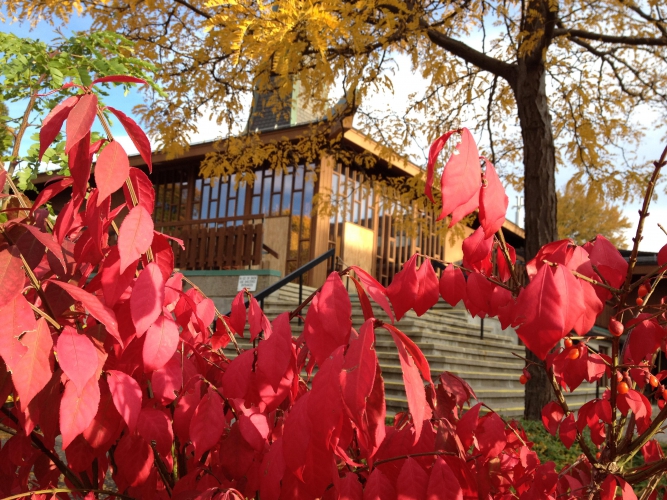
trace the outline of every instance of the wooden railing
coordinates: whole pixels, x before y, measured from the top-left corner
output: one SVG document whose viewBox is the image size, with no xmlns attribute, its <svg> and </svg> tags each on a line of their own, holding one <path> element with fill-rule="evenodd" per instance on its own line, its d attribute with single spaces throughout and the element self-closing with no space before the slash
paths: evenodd
<svg viewBox="0 0 667 500">
<path fill-rule="evenodd" d="M 171 222 L 156 222 L 156 229 L 183 240 L 185 247 L 184 251 L 177 243 L 172 245 L 175 259 L 174 266 L 180 269 L 193 270 L 208 270 L 242 268 L 252 265 L 259 265 L 262 259 L 263 215 L 253 215 L 227 218 L 205 219 Z"/>
</svg>

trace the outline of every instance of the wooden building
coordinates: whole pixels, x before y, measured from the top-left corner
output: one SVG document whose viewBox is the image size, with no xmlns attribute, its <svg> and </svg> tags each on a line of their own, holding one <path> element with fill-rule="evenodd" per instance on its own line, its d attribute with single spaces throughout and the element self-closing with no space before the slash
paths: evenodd
<svg viewBox="0 0 667 500">
<path fill-rule="evenodd" d="M 416 165 L 398 158 L 388 161 L 380 157 L 381 146 L 355 129 L 332 126 L 326 131 L 331 135 L 342 134 L 341 147 L 359 156 L 372 155 L 376 165 L 369 169 L 361 165 L 338 163 L 329 155 L 322 155 L 318 162 L 294 164 L 283 170 L 274 168 L 268 163 L 255 171 L 256 179 L 251 187 L 243 181 L 237 185 L 228 178 L 203 178 L 200 174 L 200 165 L 206 154 L 215 150 L 216 142 L 194 144 L 184 156 L 169 161 L 161 152 L 154 154 L 152 179 L 156 192 L 156 208 L 154 214 L 156 229 L 184 239 L 186 251 L 175 248 L 177 269 L 212 271 L 231 269 L 273 269 L 283 277 L 331 248 L 336 248 L 336 261 L 321 264 L 309 273 L 305 283 L 317 287 L 325 280 L 327 272 L 337 265 L 358 265 L 368 270 L 385 286 L 413 253 L 420 252 L 438 259 L 450 261 L 462 260 L 461 240 L 472 231 L 467 227 L 454 239 L 444 229 L 444 223 L 436 223 L 434 211 L 419 211 L 414 205 L 403 206 L 384 198 L 371 179 L 416 176 L 421 170 Z M 271 127 L 260 133 L 262 141 L 296 140 L 308 132 L 312 123 Z M 523 231 L 508 221 L 505 226 L 506 238 L 520 250 L 523 245 Z M 313 204 L 315 198 L 327 200 L 329 213 L 324 214 L 315 212 Z M 140 156 L 131 157 L 131 166 L 146 168 Z"/>
</svg>

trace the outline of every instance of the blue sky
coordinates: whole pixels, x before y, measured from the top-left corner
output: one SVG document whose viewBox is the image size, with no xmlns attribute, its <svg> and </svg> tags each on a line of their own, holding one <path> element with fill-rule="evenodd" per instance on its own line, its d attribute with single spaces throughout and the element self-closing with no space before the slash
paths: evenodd
<svg viewBox="0 0 667 500">
<path fill-rule="evenodd" d="M 414 91 L 422 78 L 412 72 L 408 63 L 401 65 L 400 60 L 393 78 L 394 90 L 393 95 L 380 93 L 368 101 L 367 105 L 381 109 L 398 102 L 406 102 L 407 94 Z M 667 241 L 667 237 L 657 227 L 656 223 L 667 221 L 667 197 L 662 184 L 658 192 L 658 200 L 653 203 L 650 216 L 645 224 L 646 230 L 640 249 L 650 251 L 658 251 Z M 46 23 L 41 23 L 32 30 L 28 24 L 0 24 L 0 30 L 47 41 L 55 37 L 54 29 Z M 126 96 L 121 89 L 112 89 L 106 101 L 132 117 L 132 107 L 145 101 L 140 90 L 132 90 Z M 648 132 L 642 145 L 642 153 L 647 162 L 658 158 L 664 146 L 664 130 L 657 128 Z M 223 130 L 203 117 L 199 122 L 199 132 L 190 138 L 193 143 L 219 138 L 224 134 Z M 632 246 L 631 238 L 634 234 L 634 226 L 638 219 L 638 212 L 642 200 L 637 200 L 622 207 L 623 213 L 633 222 L 633 229 L 626 232 L 627 246 Z M 112 129 L 113 134 L 129 153 L 136 153 L 136 150 L 120 125 L 116 122 Z M 74 15 L 68 26 L 61 29 L 67 34 L 77 30 L 85 29 L 91 24 L 87 18 Z M 510 205 L 507 218 L 514 220 L 517 193 L 509 189 Z M 563 168 L 557 175 L 557 186 L 562 189 L 569 177 L 567 168 Z M 23 111 L 22 104 L 10 104 L 10 113 L 14 115 Z M 523 217 L 521 213 L 518 221 L 521 226 Z M 657 122 L 658 116 L 652 117 L 648 116 Z"/>
</svg>

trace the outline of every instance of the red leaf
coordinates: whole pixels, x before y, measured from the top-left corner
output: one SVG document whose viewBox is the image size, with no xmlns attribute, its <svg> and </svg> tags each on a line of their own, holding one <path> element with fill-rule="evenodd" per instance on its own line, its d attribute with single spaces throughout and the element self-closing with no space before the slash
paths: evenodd
<svg viewBox="0 0 667 500">
<path fill-rule="evenodd" d="M 57 259 L 62 267 L 62 271 L 66 271 L 67 267 L 63 253 L 62 248 L 53 237 L 53 235 L 40 231 L 36 226 L 28 225 L 22 225 L 32 236 L 49 250 Z"/>
<path fill-rule="evenodd" d="M 4 360 L 9 370 L 15 373 L 17 364 L 22 356 L 27 352 L 27 347 L 18 339 L 23 333 L 37 328 L 37 322 L 35 321 L 34 314 L 28 302 L 22 294 L 18 294 L 14 299 L 7 303 L 4 303 L 0 309 L 0 340 L 0 355 Z"/>
<path fill-rule="evenodd" d="M 244 301 L 244 291 L 239 291 L 232 302 L 230 319 L 229 323 L 234 332 L 240 336 L 243 337 L 247 317 L 247 313 Z"/>
<path fill-rule="evenodd" d="M 663 450 L 657 440 L 654 439 L 649 441 L 642 447 L 641 451 L 644 458 L 645 463 L 649 463 L 657 461 L 663 458 L 664 456 Z"/>
<path fill-rule="evenodd" d="M 602 235 L 598 235 L 593 242 L 591 242 L 585 247 L 589 252 L 589 257 L 591 262 L 612 287 L 619 288 L 625 280 L 628 268 L 628 264 L 617 249 Z"/>
<path fill-rule="evenodd" d="M 139 205 L 145 208 L 149 213 L 153 213 L 155 201 L 155 191 L 152 183 L 146 174 L 138 168 L 131 167 L 129 171 L 129 177 Z M 133 207 L 133 202 L 130 193 L 126 184 L 123 184 L 123 189 L 126 201 L 127 207 Z"/>
<path fill-rule="evenodd" d="M 402 342 L 395 342 L 398 349 L 399 357 L 409 410 L 412 416 L 415 429 L 414 444 L 418 441 L 422 430 L 423 422 L 426 418 L 430 418 L 430 412 L 426 398 L 426 394 L 423 382 L 418 369 L 413 358 L 409 356 Z"/>
<path fill-rule="evenodd" d="M 413 306 L 417 295 L 419 291 L 419 282 L 417 277 L 416 262 L 417 255 L 415 254 L 404 264 L 402 270 L 394 276 L 392 282 L 386 290 L 393 307 L 397 320 L 400 320 Z"/>
<path fill-rule="evenodd" d="M 40 132 L 40 143 L 39 160 L 41 161 L 44 153 L 52 143 L 60 131 L 64 122 L 81 97 L 76 95 L 69 97 L 54 107 L 47 117 L 43 120 Z"/>
<path fill-rule="evenodd" d="M 285 464 L 283 456 L 282 439 L 281 437 L 271 444 L 268 452 L 264 454 L 261 466 L 260 475 L 259 493 L 262 500 L 278 500 L 280 496 L 280 482 L 283 477 L 285 468 Z"/>
<path fill-rule="evenodd" d="M 439 284 L 439 290 L 442 297 L 449 305 L 453 307 L 466 298 L 466 281 L 461 270 L 455 267 L 450 263 L 442 273 Z"/>
<path fill-rule="evenodd" d="M 438 285 L 439 285 L 437 277 L 431 263 L 430 259 L 426 259 L 421 265 L 417 272 L 417 276 L 419 287 L 417 295 L 415 299 L 414 308 L 417 316 L 421 316 L 437 303 L 439 296 Z"/>
<path fill-rule="evenodd" d="M 549 266 L 543 266 L 527 287 L 523 289 L 519 296 L 516 308 L 521 312 L 524 322 L 517 330 L 518 335 L 527 347 L 541 359 L 545 359 L 546 355 L 567 332 L 564 331 L 564 322 L 562 310 L 564 299 L 562 295 L 563 285 L 562 274 L 555 274 Z"/>
<path fill-rule="evenodd" d="M 480 268 L 477 264 L 488 258 L 491 253 L 493 242 L 493 234 L 490 238 L 485 236 L 484 230 L 481 226 L 475 230 L 475 232 L 466 238 L 462 243 L 463 257 L 463 267 L 479 270 Z"/>
<path fill-rule="evenodd" d="M 255 298 L 251 296 L 250 300 L 248 316 L 249 317 L 250 337 L 250 341 L 253 342 L 258 335 L 263 331 L 265 331 L 265 337 L 268 329 L 270 335 L 270 324 L 260 308 L 259 304 Z"/>
<path fill-rule="evenodd" d="M 130 170 L 129 160 L 127 154 L 123 148 L 118 142 L 114 140 L 103 149 L 98 158 L 95 167 L 94 175 L 96 184 L 99 190 L 99 194 L 97 202 L 97 206 L 101 205 L 109 196 L 123 186 L 129 174 Z"/>
<path fill-rule="evenodd" d="M 151 244 L 151 248 L 153 255 L 153 260 L 159 267 L 164 279 L 168 280 L 174 270 L 174 254 L 168 239 L 165 235 L 154 231 L 153 240 Z M 145 265 L 148 263 L 145 254 L 142 259 Z"/>
<path fill-rule="evenodd" d="M 27 350 L 24 355 L 15 363 L 12 373 L 12 382 L 21 400 L 22 408 L 27 408 L 33 398 L 44 388 L 51 378 L 53 372 L 51 355 L 53 344 L 48 325 L 44 319 L 37 319 L 36 330 L 27 331 L 20 340 Z"/>
<path fill-rule="evenodd" d="M 432 384 L 432 381 L 429 364 L 426 358 L 419 347 L 404 333 L 392 325 L 385 324 L 382 326 L 391 333 L 394 341 L 397 345 L 400 343 L 405 347 L 412 357 L 422 376 L 425 380 Z"/>
<path fill-rule="evenodd" d="M 243 437 L 255 450 L 260 451 L 264 450 L 269 435 L 271 430 L 266 415 L 260 411 L 257 407 L 248 408 L 242 407 L 238 419 L 239 429 Z"/>
<path fill-rule="evenodd" d="M 465 203 L 455 208 L 452 213 L 448 226 L 448 228 L 452 228 L 458 223 L 465 217 L 473 212 L 478 209 L 479 203 L 479 196 L 476 195 L 471 198 Z"/>
<path fill-rule="evenodd" d="M 542 421 L 545 427 L 552 436 L 556 435 L 559 425 L 565 414 L 560 405 L 556 402 L 549 402 L 542 410 Z"/>
<path fill-rule="evenodd" d="M 558 266 L 553 273 L 556 278 L 556 282 L 561 284 L 561 291 L 563 299 L 562 311 L 564 324 L 563 327 L 564 332 L 569 332 L 576 326 L 589 326 L 581 322 L 581 316 L 585 314 L 586 310 L 586 304 L 584 298 L 582 286 L 582 282 L 573 276 L 569 270 L 563 266 Z M 593 325 L 592 323 L 586 331 L 577 331 L 581 335 L 586 335 Z"/>
<path fill-rule="evenodd" d="M 222 422 L 225 420 L 222 399 L 218 393 L 213 389 L 210 386 L 207 393 L 200 401 L 195 411 L 191 421 L 189 431 L 190 437 L 195 449 L 195 460 L 199 460 L 203 453 L 214 447 L 222 435 L 224 429 L 222 425 L 210 425 L 214 422 Z"/>
<path fill-rule="evenodd" d="M 432 192 L 433 179 L 434 177 L 435 164 L 440 153 L 449 139 L 456 131 L 452 129 L 452 131 L 447 132 L 433 142 L 430 146 L 427 167 L 427 174 L 425 186 L 425 193 L 431 202 L 435 202 Z"/>
<path fill-rule="evenodd" d="M 484 458 L 493 458 L 498 457 L 505 447 L 507 443 L 505 431 L 505 424 L 497 414 L 492 412 L 486 415 L 480 419 L 476 430 L 475 435 L 477 442 L 477 448 Z"/>
<path fill-rule="evenodd" d="M 60 281 L 54 280 L 49 280 L 49 284 L 55 285 L 63 289 L 75 300 L 81 302 L 84 307 L 88 310 L 91 315 L 106 327 L 108 333 L 118 340 L 121 345 L 123 344 L 121 337 L 118 331 L 118 323 L 113 311 L 100 302 L 97 297 L 74 285 Z"/>
<path fill-rule="evenodd" d="M 73 440 L 77 436 L 85 431 L 93 420 L 97 413 L 100 400 L 100 391 L 97 379 L 93 377 L 89 379 L 81 392 L 76 387 L 72 382 L 66 384 L 61 402 L 60 411 L 60 428 L 62 436 L 62 448 L 66 449 Z"/>
<path fill-rule="evenodd" d="M 384 311 L 389 317 L 391 322 L 394 323 L 394 317 L 388 299 L 387 293 L 385 287 L 378 282 L 377 280 L 364 270 L 356 266 L 349 266 L 354 270 L 357 277 L 364 286 L 366 291 L 370 296 Z"/>
<path fill-rule="evenodd" d="M 426 500 L 463 500 L 463 491 L 456 476 L 450 467 L 441 457 L 438 457 L 432 468 L 428 484 L 426 495 Z"/>
<path fill-rule="evenodd" d="M 565 446 L 568 450 L 570 448 L 576 439 L 577 432 L 576 425 L 573 413 L 570 413 L 561 423 L 559 431 L 559 436 L 561 441 Z"/>
<path fill-rule="evenodd" d="M 119 230 L 118 242 L 118 246 L 120 254 L 120 272 L 122 273 L 133 263 L 138 260 L 141 256 L 151 245 L 153 238 L 154 223 L 149 212 L 141 206 L 137 206 L 130 210 L 129 214 L 125 218 Z"/>
<path fill-rule="evenodd" d="M 479 217 L 479 221 L 484 230 L 486 238 L 493 236 L 502 226 L 505 221 L 505 216 L 509 201 L 504 188 L 493 165 L 485 157 L 486 170 L 482 185 L 480 194 Z"/>
<path fill-rule="evenodd" d="M 46 203 L 55 196 L 74 183 L 72 177 L 66 177 L 46 185 L 42 190 L 41 190 L 34 202 L 31 211 L 33 212 L 42 205 Z"/>
<path fill-rule="evenodd" d="M 324 362 L 337 347 L 347 344 L 351 330 L 351 305 L 349 295 L 338 274 L 333 271 L 329 276 L 311 304 L 306 317 L 303 333 L 306 344 L 320 367 Z"/>
<path fill-rule="evenodd" d="M 201 380 L 195 380 L 194 383 L 184 386 L 182 391 L 179 396 L 174 412 L 173 428 L 181 443 L 186 443 L 190 440 L 189 429 L 192 418 L 197 406 L 201 400 L 201 387 L 203 383 Z"/>
<path fill-rule="evenodd" d="M 150 172 L 152 173 L 152 155 L 150 142 L 143 131 L 134 120 L 129 117 L 119 110 L 115 109 L 111 107 L 107 107 L 118 119 L 125 129 L 128 135 L 137 149 L 142 158 L 146 163 Z"/>
<path fill-rule="evenodd" d="M 460 132 L 461 142 L 456 146 L 456 150 L 449 159 L 445 166 L 441 181 L 441 187 L 443 202 L 442 211 L 439 217 L 440 220 L 471 199 L 478 196 L 481 182 L 481 170 L 479 160 L 479 155 L 473 136 L 467 128 L 462 128 Z"/>
<path fill-rule="evenodd" d="M 143 347 L 143 356 L 144 368 L 146 372 L 162 368 L 171 358 L 178 347 L 179 335 L 178 327 L 173 320 L 165 316 L 159 316 L 155 323 L 150 326 L 146 333 L 146 338 Z"/>
<path fill-rule="evenodd" d="M 142 403 L 142 391 L 135 379 L 123 372 L 115 370 L 107 370 L 108 376 L 107 380 L 114 404 L 119 413 L 123 418 L 131 432 L 135 430 Z"/>
<path fill-rule="evenodd" d="M 134 280 L 136 268 L 136 263 L 128 267 L 123 274 L 120 273 L 120 257 L 118 247 L 114 244 L 105 258 L 100 270 L 102 290 L 106 305 L 113 308 L 117 302 Z"/>
<path fill-rule="evenodd" d="M 382 473 L 380 469 L 376 468 L 370 475 L 366 484 L 364 491 L 364 500 L 396 500 L 396 493 L 389 479 Z"/>
<path fill-rule="evenodd" d="M 91 167 L 90 140 L 90 135 L 88 134 L 73 146 L 68 155 L 68 165 L 73 181 L 73 193 L 82 199 L 84 198 L 88 187 L 88 183 L 90 176 Z"/>
<path fill-rule="evenodd" d="M 457 425 L 456 431 L 464 449 L 468 450 L 474 441 L 474 434 L 479 422 L 479 413 L 482 403 L 479 403 L 463 414 Z"/>
<path fill-rule="evenodd" d="M 259 379 L 268 383 L 276 393 L 281 381 L 288 369 L 292 354 L 292 336 L 289 321 L 289 313 L 286 312 L 278 316 L 273 322 L 272 332 L 269 338 L 259 343 L 257 350 L 257 374 Z"/>
<path fill-rule="evenodd" d="M 667 245 L 666 243 L 659 251 L 657 255 L 658 266 L 662 266 L 666 264 L 667 264 Z"/>
<path fill-rule="evenodd" d="M 86 138 L 90 131 L 94 121 L 97 111 L 98 97 L 94 94 L 84 94 L 77 102 L 69 114 L 66 129 L 66 145 L 65 152 L 69 153 L 75 145 Z"/>
<path fill-rule="evenodd" d="M 340 482 L 338 489 L 339 494 L 338 499 L 341 500 L 363 500 L 363 493 L 362 486 L 358 479 L 356 474 L 352 473 L 347 473 L 344 478 Z"/>
<path fill-rule="evenodd" d="M 26 279 L 23 268 L 23 264 L 18 250 L 14 245 L 5 250 L 0 251 L 0 283 L 2 283 L 2 287 L 0 287 L 0 304 L 6 304 L 12 301 L 15 297 L 19 295 L 23 289 Z"/>
<path fill-rule="evenodd" d="M 404 463 L 398 476 L 396 485 L 397 495 L 397 500 L 425 500 L 426 494 L 428 483 L 428 476 L 424 470 L 415 459 L 410 457 Z"/>
<path fill-rule="evenodd" d="M 56 349 L 58 356 L 58 361 L 60 366 L 80 393 L 84 388 L 90 379 L 94 377 L 97 371 L 97 350 L 89 338 L 84 334 L 79 334 L 76 329 L 66 325 L 57 340 Z"/>
<path fill-rule="evenodd" d="M 311 430 L 310 420 L 308 417 L 308 401 L 313 391 L 309 391 L 299 398 L 291 408 L 286 418 L 283 433 L 283 451 L 286 467 L 297 477 L 303 481 L 303 471 L 306 465 L 306 457 L 309 446 Z"/>
<path fill-rule="evenodd" d="M 125 481 L 130 486 L 139 486 L 145 483 L 149 477 L 153 466 L 154 456 L 150 445 L 140 435 L 133 433 L 124 435 L 119 442 L 114 453 L 118 469 L 118 473 Z"/>
<path fill-rule="evenodd" d="M 162 312 L 162 306 L 164 302 L 164 296 L 165 282 L 159 266 L 155 262 L 151 262 L 140 273 L 132 290 L 130 301 L 132 319 L 138 336 L 141 336 L 158 318 Z"/>
<path fill-rule="evenodd" d="M 97 413 L 93 420 L 83 433 L 83 437 L 96 452 L 105 452 L 111 444 L 111 441 L 116 439 L 119 428 L 122 424 L 122 418 L 117 411 L 114 405 L 112 396 L 107 383 L 101 378 L 100 383 L 101 398 Z"/>
<path fill-rule="evenodd" d="M 223 392 L 227 398 L 245 398 L 250 381 L 255 353 L 254 348 L 243 352 L 232 361 L 228 366 L 222 378 L 222 382 Z"/>
<path fill-rule="evenodd" d="M 171 450 L 174 437 L 170 418 L 165 411 L 159 409 L 149 408 L 143 408 L 140 413 L 137 422 L 136 432 L 149 442 L 155 441 L 157 451 L 164 457 L 171 456 Z"/>
<path fill-rule="evenodd" d="M 348 275 L 348 279 L 352 280 L 355 287 L 365 321 L 375 317 L 370 301 L 366 292 L 360 282 L 353 275 Z"/>
<path fill-rule="evenodd" d="M 377 360 L 377 356 L 374 349 L 375 336 L 373 327 L 374 319 L 369 319 L 362 325 L 358 338 L 350 341 L 349 347 L 345 355 L 342 371 L 340 373 L 340 384 L 344 403 L 353 419 L 354 417 L 361 416 L 366 409 L 366 400 L 370 395 L 374 385 Z"/>
<path fill-rule="evenodd" d="M 128 75 L 111 75 L 108 76 L 97 78 L 92 81 L 90 86 L 94 85 L 98 83 L 108 82 L 121 83 L 130 83 L 147 84 L 146 80 Z"/>
<path fill-rule="evenodd" d="M 168 362 L 161 368 L 153 372 L 151 379 L 152 386 L 155 397 L 162 402 L 163 405 L 167 405 L 176 399 L 177 396 L 181 391 L 183 384 L 183 377 L 181 369 L 180 355 L 177 351 Z"/>
</svg>

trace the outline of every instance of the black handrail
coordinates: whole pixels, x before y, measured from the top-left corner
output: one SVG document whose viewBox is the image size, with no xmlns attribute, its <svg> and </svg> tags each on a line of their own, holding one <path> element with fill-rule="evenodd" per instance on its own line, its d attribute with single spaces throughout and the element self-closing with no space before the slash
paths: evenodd
<svg viewBox="0 0 667 500">
<path fill-rule="evenodd" d="M 334 256 L 335 254 L 335 248 L 332 248 L 294 271 L 277 282 L 271 285 L 253 296 L 258 302 L 262 302 L 268 296 L 286 285 L 299 277 L 299 304 L 302 300 L 302 278 L 304 274 L 316 266 Z M 249 308 L 249 301 L 245 301 L 245 307 Z M 231 310 L 226 313 L 227 317 L 231 314 Z"/>
</svg>

